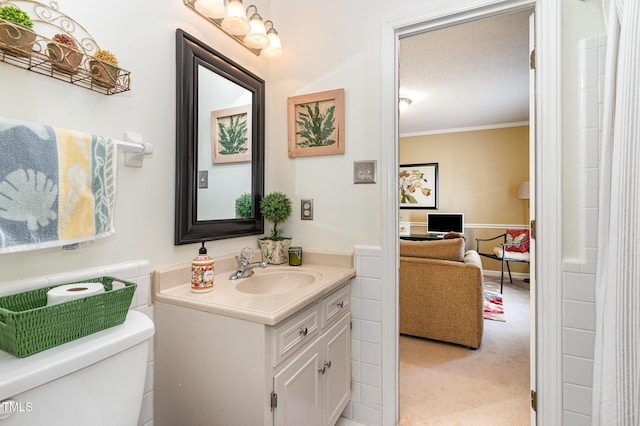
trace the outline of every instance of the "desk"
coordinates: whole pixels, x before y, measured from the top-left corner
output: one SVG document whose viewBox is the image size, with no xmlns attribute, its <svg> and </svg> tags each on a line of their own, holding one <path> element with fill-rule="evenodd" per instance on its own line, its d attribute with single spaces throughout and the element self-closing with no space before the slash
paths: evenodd
<svg viewBox="0 0 640 426">
<path fill-rule="evenodd" d="M 400 239 L 416 241 L 424 241 L 441 240 L 443 239 L 443 235 L 433 235 L 435 234 L 430 235 L 424 234 L 411 234 L 407 236 L 400 236 Z"/>
</svg>

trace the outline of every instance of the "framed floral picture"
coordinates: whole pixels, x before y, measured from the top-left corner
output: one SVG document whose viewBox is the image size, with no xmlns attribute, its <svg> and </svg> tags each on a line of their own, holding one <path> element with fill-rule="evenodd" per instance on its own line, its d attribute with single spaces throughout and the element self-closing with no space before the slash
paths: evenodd
<svg viewBox="0 0 640 426">
<path fill-rule="evenodd" d="M 251 104 L 242 106 L 211 111 L 212 163 L 226 163 L 251 161 L 252 155 L 251 151 L 252 141 L 252 137 Z"/>
<path fill-rule="evenodd" d="M 424 164 L 412 164 L 400 165 L 399 170 L 399 200 L 400 208 L 433 209 L 438 209 L 438 163 L 426 163 Z"/>
<path fill-rule="evenodd" d="M 344 154 L 345 150 L 344 105 L 344 88 L 316 93 L 289 97 L 287 106 L 288 124 L 288 157 L 295 157 Z"/>
</svg>

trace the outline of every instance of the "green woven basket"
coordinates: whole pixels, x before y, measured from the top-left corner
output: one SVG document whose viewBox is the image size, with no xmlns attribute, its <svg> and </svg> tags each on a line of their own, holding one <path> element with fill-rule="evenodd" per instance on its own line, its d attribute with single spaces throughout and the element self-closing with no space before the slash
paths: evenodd
<svg viewBox="0 0 640 426">
<path fill-rule="evenodd" d="M 135 283 L 106 276 L 50 286 L 0 298 L 0 349 L 19 357 L 24 357 L 122 323 L 125 319 L 136 287 Z M 47 306 L 47 291 L 60 285 L 85 282 L 102 283 L 105 289 L 104 293 L 89 296 Z M 124 287 L 113 291 L 113 281 L 124 283 Z"/>
</svg>

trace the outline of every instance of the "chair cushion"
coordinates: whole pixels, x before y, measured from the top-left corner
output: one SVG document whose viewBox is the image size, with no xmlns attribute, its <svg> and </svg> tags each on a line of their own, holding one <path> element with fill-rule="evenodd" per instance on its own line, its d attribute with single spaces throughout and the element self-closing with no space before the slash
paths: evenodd
<svg viewBox="0 0 640 426">
<path fill-rule="evenodd" d="M 420 241 L 400 240 L 400 256 L 411 257 L 421 257 L 435 259 L 456 261 L 463 262 L 465 254 L 465 241 L 461 238 L 432 241 Z"/>
<path fill-rule="evenodd" d="M 514 246 L 510 246 L 506 247 L 506 251 L 515 252 L 529 252 L 529 229 L 525 230 L 506 230 L 506 244 L 517 244 Z M 527 242 L 520 243 L 525 240 Z"/>
<path fill-rule="evenodd" d="M 506 255 L 505 260 L 508 260 L 524 262 L 530 262 L 530 252 L 520 252 L 506 251 Z M 493 250 L 494 254 L 501 260 L 503 256 L 503 249 L 500 247 L 494 247 Z"/>
</svg>

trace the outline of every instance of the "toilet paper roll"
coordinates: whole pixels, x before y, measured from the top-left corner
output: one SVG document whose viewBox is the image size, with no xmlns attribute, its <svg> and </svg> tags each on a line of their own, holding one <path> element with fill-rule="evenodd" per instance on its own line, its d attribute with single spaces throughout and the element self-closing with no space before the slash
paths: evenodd
<svg viewBox="0 0 640 426">
<path fill-rule="evenodd" d="M 70 300 L 93 295 L 103 293 L 104 291 L 104 286 L 100 283 L 75 283 L 73 284 L 68 284 L 55 287 L 51 289 L 47 292 L 47 305 L 52 305 Z"/>
<path fill-rule="evenodd" d="M 114 280 L 112 283 L 112 291 L 119 290 L 126 287 L 126 285 L 124 282 L 116 281 Z"/>
</svg>

